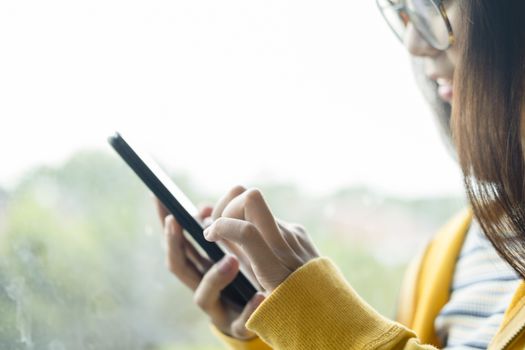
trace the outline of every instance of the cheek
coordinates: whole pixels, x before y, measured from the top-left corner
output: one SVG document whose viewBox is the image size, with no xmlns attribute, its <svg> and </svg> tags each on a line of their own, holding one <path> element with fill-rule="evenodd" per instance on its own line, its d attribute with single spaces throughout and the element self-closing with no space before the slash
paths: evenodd
<svg viewBox="0 0 525 350">
<path fill-rule="evenodd" d="M 454 46 L 447 50 L 447 60 L 453 72 L 455 69 L 456 68 L 458 63 L 459 55 L 457 48 L 457 46 Z"/>
<path fill-rule="evenodd" d="M 459 56 L 459 49 L 458 49 L 460 41 L 463 39 L 464 33 L 464 27 L 462 23 L 460 12 L 460 8 L 457 1 L 455 1 L 450 3 L 446 10 L 455 38 L 455 44 L 447 51 L 447 55 L 450 61 L 455 68 L 458 64 Z"/>
</svg>

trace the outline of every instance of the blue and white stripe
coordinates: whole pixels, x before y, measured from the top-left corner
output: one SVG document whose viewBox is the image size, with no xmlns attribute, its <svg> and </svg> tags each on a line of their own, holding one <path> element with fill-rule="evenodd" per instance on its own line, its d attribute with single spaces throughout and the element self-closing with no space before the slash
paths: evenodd
<svg viewBox="0 0 525 350">
<path fill-rule="evenodd" d="M 520 282 L 520 277 L 497 253 L 491 244 L 482 232 L 478 224 L 474 221 L 468 233 L 457 263 L 454 275 L 450 300 L 441 311 L 435 322 L 435 328 L 446 349 L 486 349 L 501 324 L 505 311 L 511 300 L 514 293 Z"/>
</svg>

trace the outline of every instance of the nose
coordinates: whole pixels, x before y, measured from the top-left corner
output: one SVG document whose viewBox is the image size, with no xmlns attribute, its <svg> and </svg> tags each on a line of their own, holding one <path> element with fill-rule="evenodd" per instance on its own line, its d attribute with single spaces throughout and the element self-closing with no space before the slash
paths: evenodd
<svg viewBox="0 0 525 350">
<path fill-rule="evenodd" d="M 415 56 L 428 57 L 433 57 L 439 54 L 439 50 L 432 47 L 421 35 L 411 22 L 408 22 L 403 40 L 404 45 L 411 55 Z"/>
</svg>

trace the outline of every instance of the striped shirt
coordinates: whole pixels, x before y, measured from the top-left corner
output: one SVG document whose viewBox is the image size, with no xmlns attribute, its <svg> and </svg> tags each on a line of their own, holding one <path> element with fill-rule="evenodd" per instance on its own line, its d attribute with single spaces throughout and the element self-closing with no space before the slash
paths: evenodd
<svg viewBox="0 0 525 350">
<path fill-rule="evenodd" d="M 453 280 L 450 300 L 441 311 L 435 322 L 435 328 L 446 349 L 486 349 L 498 329 L 504 314 L 520 281 L 518 274 L 500 257 L 483 233 L 479 225 L 474 221 L 469 230 L 457 262 Z"/>
</svg>

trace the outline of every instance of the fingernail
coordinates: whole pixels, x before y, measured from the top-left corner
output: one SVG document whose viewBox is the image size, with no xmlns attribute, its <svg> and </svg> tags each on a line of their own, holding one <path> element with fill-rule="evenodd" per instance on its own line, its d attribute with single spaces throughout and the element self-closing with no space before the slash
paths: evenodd
<svg viewBox="0 0 525 350">
<path fill-rule="evenodd" d="M 210 227 L 206 228 L 203 232 L 205 238 L 208 239 L 209 239 L 210 233 L 210 229 L 208 228 Z"/>
<path fill-rule="evenodd" d="M 207 228 L 213 223 L 213 219 L 210 217 L 208 217 L 204 219 L 202 223 L 203 223 L 203 226 Z"/>
<path fill-rule="evenodd" d="M 228 274 L 230 271 L 232 267 L 232 263 L 233 261 L 232 256 L 228 255 L 226 255 L 220 262 L 218 265 L 218 268 L 220 272 L 224 274 Z"/>
<path fill-rule="evenodd" d="M 172 215 L 169 215 L 165 217 L 165 228 L 167 229 L 167 233 L 172 234 L 173 232 L 173 226 L 171 221 L 172 217 Z"/>
</svg>

